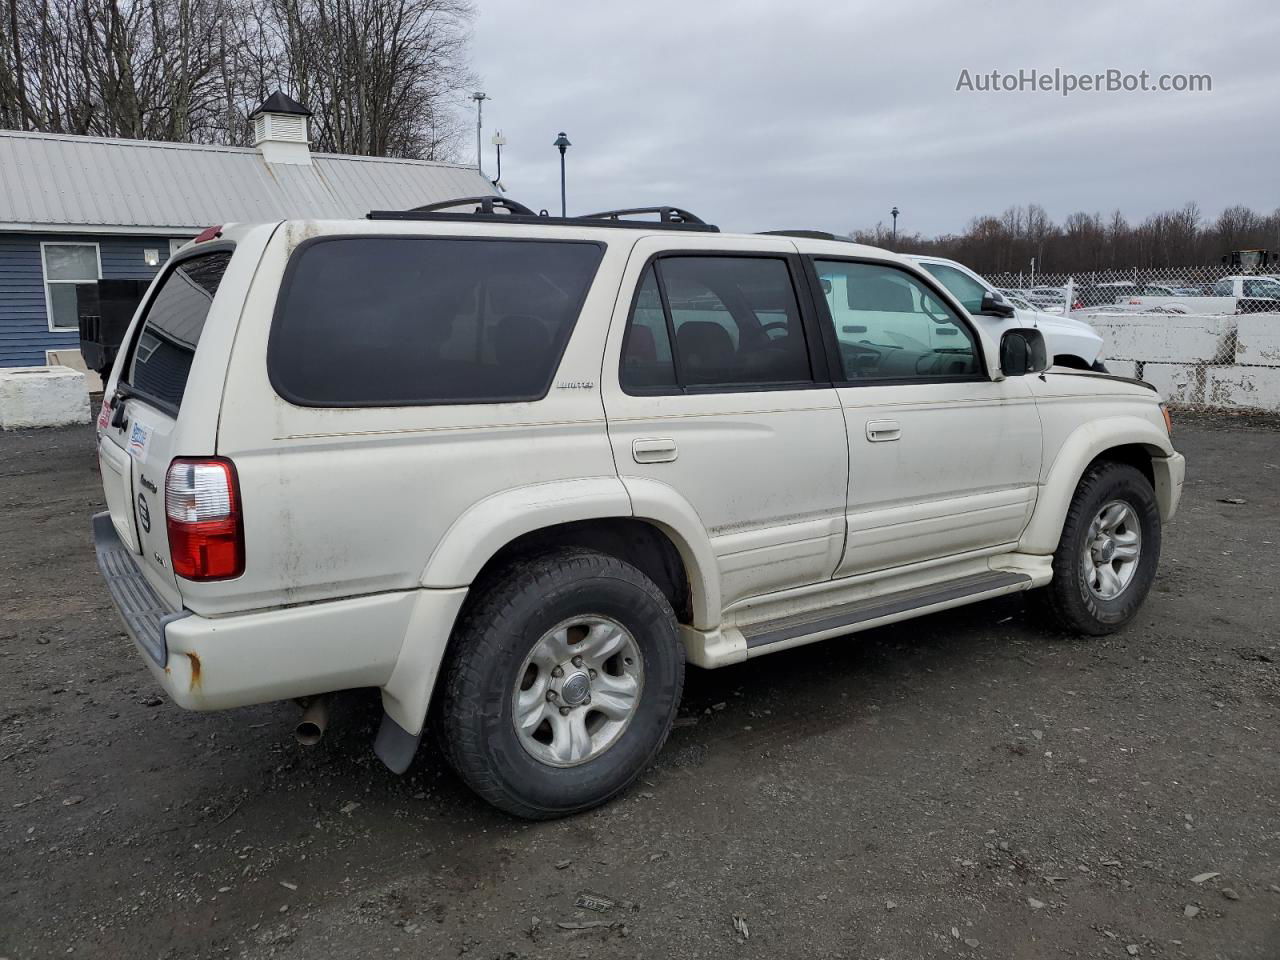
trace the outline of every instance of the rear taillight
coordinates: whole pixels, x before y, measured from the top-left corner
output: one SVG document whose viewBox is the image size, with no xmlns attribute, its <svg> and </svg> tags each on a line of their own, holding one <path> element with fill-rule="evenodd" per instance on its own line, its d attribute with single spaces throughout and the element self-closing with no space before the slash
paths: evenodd
<svg viewBox="0 0 1280 960">
<path fill-rule="evenodd" d="M 243 573 L 245 553 L 237 477 L 233 462 L 220 458 L 202 459 L 175 459 L 169 467 L 165 485 L 165 506 L 172 565 L 175 574 L 189 580 L 213 580 L 237 577 Z"/>
</svg>

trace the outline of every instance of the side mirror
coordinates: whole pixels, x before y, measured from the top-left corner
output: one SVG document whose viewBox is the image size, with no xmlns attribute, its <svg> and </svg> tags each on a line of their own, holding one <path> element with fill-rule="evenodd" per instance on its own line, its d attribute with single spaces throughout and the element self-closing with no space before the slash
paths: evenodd
<svg viewBox="0 0 1280 960">
<path fill-rule="evenodd" d="M 989 291 L 983 294 L 979 312 L 982 315 L 1008 318 L 1015 316 L 1015 308 L 999 294 Z"/>
<path fill-rule="evenodd" d="M 1017 328 L 1005 331 L 1000 342 L 1000 368 L 1006 377 L 1021 376 L 1042 372 L 1050 367 L 1045 339 L 1039 329 L 1029 328 Z"/>
</svg>

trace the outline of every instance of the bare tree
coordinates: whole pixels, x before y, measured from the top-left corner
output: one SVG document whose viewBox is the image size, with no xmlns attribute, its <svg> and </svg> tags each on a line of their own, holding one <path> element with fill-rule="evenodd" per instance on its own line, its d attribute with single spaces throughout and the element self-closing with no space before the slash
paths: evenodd
<svg viewBox="0 0 1280 960">
<path fill-rule="evenodd" d="M 151 139 L 240 144 L 248 141 L 248 112 L 279 87 L 313 109 L 313 136 L 318 149 L 347 153 L 433 158 L 449 157 L 459 144 L 462 127 L 456 108 L 472 79 L 466 63 L 472 9 L 470 0 L 9 0 L 0 33 L 0 124 L 13 128 Z"/>
</svg>

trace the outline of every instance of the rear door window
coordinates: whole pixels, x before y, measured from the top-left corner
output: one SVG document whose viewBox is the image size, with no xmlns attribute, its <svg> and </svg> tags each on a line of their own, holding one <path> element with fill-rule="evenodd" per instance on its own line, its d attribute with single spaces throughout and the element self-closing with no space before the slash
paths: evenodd
<svg viewBox="0 0 1280 960">
<path fill-rule="evenodd" d="M 290 263 L 277 307 L 268 348 L 268 368 L 275 390 L 286 400 L 304 406 L 385 406 L 533 401 L 546 395 L 602 257 L 603 245 L 579 241 L 401 237 L 342 237 L 317 240 L 301 246 Z"/>
<path fill-rule="evenodd" d="M 181 405 L 193 358 L 213 301 L 232 256 L 231 251 L 217 251 L 180 261 L 165 277 L 152 299 L 136 341 L 128 368 L 126 382 L 142 399 L 151 401 L 168 412 L 176 414 Z"/>
<path fill-rule="evenodd" d="M 663 256 L 645 271 L 635 300 L 624 347 L 621 382 L 631 392 L 665 392 L 705 389 L 776 389 L 808 386 L 813 380 L 803 321 L 787 261 L 781 258 L 718 256 Z"/>
</svg>

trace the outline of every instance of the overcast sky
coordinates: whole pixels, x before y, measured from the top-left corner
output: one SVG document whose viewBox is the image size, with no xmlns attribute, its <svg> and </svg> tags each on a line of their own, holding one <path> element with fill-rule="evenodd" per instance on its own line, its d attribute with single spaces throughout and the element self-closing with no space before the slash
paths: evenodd
<svg viewBox="0 0 1280 960">
<path fill-rule="evenodd" d="M 1269 211 L 1280 205 L 1280 3 L 1075 2 L 867 3 L 754 0 L 647 0 L 643 3 L 585 0 L 479 0 L 472 61 L 485 93 L 485 169 L 493 176 L 493 128 L 505 135 L 502 180 L 512 198 L 559 212 L 558 157 L 552 143 L 560 129 L 568 133 L 568 212 L 673 202 L 731 230 L 807 227 L 842 232 L 884 221 L 895 204 L 900 208 L 899 230 L 930 235 L 962 230 L 972 216 L 1037 201 L 1059 222 L 1072 211 L 1122 211 L 1132 220 L 1195 200 L 1209 217 L 1234 202 Z M 1032 70 L 1211 74 L 1212 93 L 956 93 L 960 73 Z"/>
</svg>

